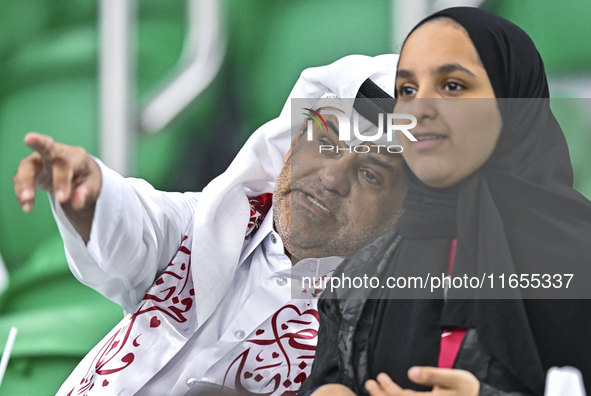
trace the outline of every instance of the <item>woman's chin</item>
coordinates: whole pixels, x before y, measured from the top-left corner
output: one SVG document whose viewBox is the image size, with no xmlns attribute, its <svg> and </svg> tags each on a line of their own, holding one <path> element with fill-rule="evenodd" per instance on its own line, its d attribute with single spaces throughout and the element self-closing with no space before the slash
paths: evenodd
<svg viewBox="0 0 591 396">
<path fill-rule="evenodd" d="M 416 175 L 421 181 L 430 187 L 437 188 L 446 188 L 458 183 L 460 180 L 452 175 L 447 174 L 440 172 L 417 172 Z"/>
<path fill-rule="evenodd" d="M 475 171 L 480 164 L 458 164 L 458 162 L 448 158 L 440 159 L 442 158 L 430 159 L 425 158 L 418 161 L 407 161 L 407 163 L 417 178 L 427 185 L 434 188 L 445 188 L 455 185 Z"/>
</svg>

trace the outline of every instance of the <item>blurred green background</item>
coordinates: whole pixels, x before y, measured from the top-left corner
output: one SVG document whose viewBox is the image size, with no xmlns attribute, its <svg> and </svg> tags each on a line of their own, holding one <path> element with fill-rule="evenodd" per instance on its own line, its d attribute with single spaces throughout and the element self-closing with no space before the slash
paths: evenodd
<svg viewBox="0 0 591 396">
<path fill-rule="evenodd" d="M 68 269 L 62 245 L 46 197 L 40 193 L 34 213 L 23 214 L 12 192 L 12 178 L 20 160 L 31 151 L 21 142 L 26 132 L 35 131 L 53 136 L 56 140 L 85 147 L 91 154 L 99 154 L 98 1 L 57 0 L 1 0 L 0 13 L 0 252 L 10 273 L 10 285 L 0 299 L 0 349 L 5 342 L 10 326 L 19 326 L 19 332 L 0 395 L 53 395 L 80 359 L 122 318 L 122 309 L 76 281 Z M 349 54 L 375 55 L 394 52 L 395 0 L 289 0 L 222 0 L 222 21 L 227 40 L 226 56 L 217 78 L 177 120 L 155 135 L 140 134 L 135 145 L 135 174 L 163 190 L 199 190 L 224 170 L 247 137 L 263 123 L 277 116 L 302 69 L 322 65 Z M 590 0 L 559 2 L 548 0 L 488 0 L 481 6 L 512 20 L 530 34 L 543 57 L 550 79 L 553 98 L 591 98 L 591 24 L 587 23 L 591 12 Z M 174 72 L 182 51 L 186 27 L 186 2 L 182 0 L 137 0 L 136 98 L 138 109 Z M 590 120 L 591 100 L 564 100 L 552 105 L 567 136 L 574 166 L 576 189 L 591 198 Z"/>
</svg>

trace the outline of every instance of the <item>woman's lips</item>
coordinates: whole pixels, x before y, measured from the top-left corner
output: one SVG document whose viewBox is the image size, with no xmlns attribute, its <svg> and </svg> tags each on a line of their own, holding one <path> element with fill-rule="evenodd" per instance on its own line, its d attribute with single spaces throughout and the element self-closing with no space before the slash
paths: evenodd
<svg viewBox="0 0 591 396">
<path fill-rule="evenodd" d="M 297 205 L 302 206 L 315 215 L 319 218 L 327 220 L 332 219 L 333 215 L 328 211 L 310 200 L 304 192 L 300 191 L 296 191 L 294 195 L 295 195 L 295 200 Z"/>
<path fill-rule="evenodd" d="M 414 136 L 419 140 L 412 143 L 414 149 L 418 151 L 425 150 L 435 147 L 441 144 L 447 137 L 440 135 L 426 135 L 418 136 Z"/>
</svg>

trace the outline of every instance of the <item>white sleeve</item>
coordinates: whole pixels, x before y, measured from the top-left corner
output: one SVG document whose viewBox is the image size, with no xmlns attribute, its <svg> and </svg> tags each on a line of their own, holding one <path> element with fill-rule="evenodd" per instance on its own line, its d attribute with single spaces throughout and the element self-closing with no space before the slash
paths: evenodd
<svg viewBox="0 0 591 396">
<path fill-rule="evenodd" d="M 97 160 L 102 174 L 101 192 L 97 201 L 88 244 L 86 244 L 70 223 L 61 207 L 50 194 L 50 199 L 53 212 L 64 243 L 67 260 L 71 270 L 78 280 L 120 305 L 128 312 L 132 311 L 159 274 L 163 271 L 179 248 L 185 231 L 192 222 L 195 207 L 201 193 L 170 193 L 156 190 L 144 180 L 131 178 L 124 178 Z"/>
</svg>

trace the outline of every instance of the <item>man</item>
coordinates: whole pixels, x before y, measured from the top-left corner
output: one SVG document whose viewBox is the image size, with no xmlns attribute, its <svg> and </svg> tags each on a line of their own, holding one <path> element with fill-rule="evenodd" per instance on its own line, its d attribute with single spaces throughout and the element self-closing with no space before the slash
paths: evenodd
<svg viewBox="0 0 591 396">
<path fill-rule="evenodd" d="M 81 281 L 124 307 L 127 315 L 79 365 L 57 394 L 175 395 L 216 393 L 229 389 L 250 394 L 294 395 L 309 373 L 315 349 L 318 320 L 315 297 L 319 291 L 316 286 L 300 290 L 298 276 L 328 277 L 344 255 L 350 255 L 393 228 L 406 190 L 400 172 L 401 156 L 386 151 L 357 154 L 338 140 L 337 118 L 328 111 L 350 111 L 337 100 L 359 91 L 364 82 L 372 87 L 364 96 L 383 96 L 393 89 L 396 56 L 386 55 L 374 58 L 353 55 L 327 66 L 305 70 L 289 97 L 307 99 L 317 112 L 321 104 L 330 105 L 321 111 L 325 124 L 314 125 L 310 141 L 307 134 L 308 121 L 293 123 L 289 100 L 279 117 L 261 127 L 246 144 L 226 172 L 210 183 L 202 193 L 168 193 L 157 191 L 141 179 L 124 179 L 80 148 L 59 144 L 45 136 L 30 133 L 24 140 L 36 152 L 22 161 L 14 181 L 16 195 L 25 212 L 32 210 L 35 185 L 49 192 L 71 270 Z M 320 151 L 319 145 L 331 145 L 336 149 Z M 273 216 L 266 216 L 273 201 Z"/>
</svg>

